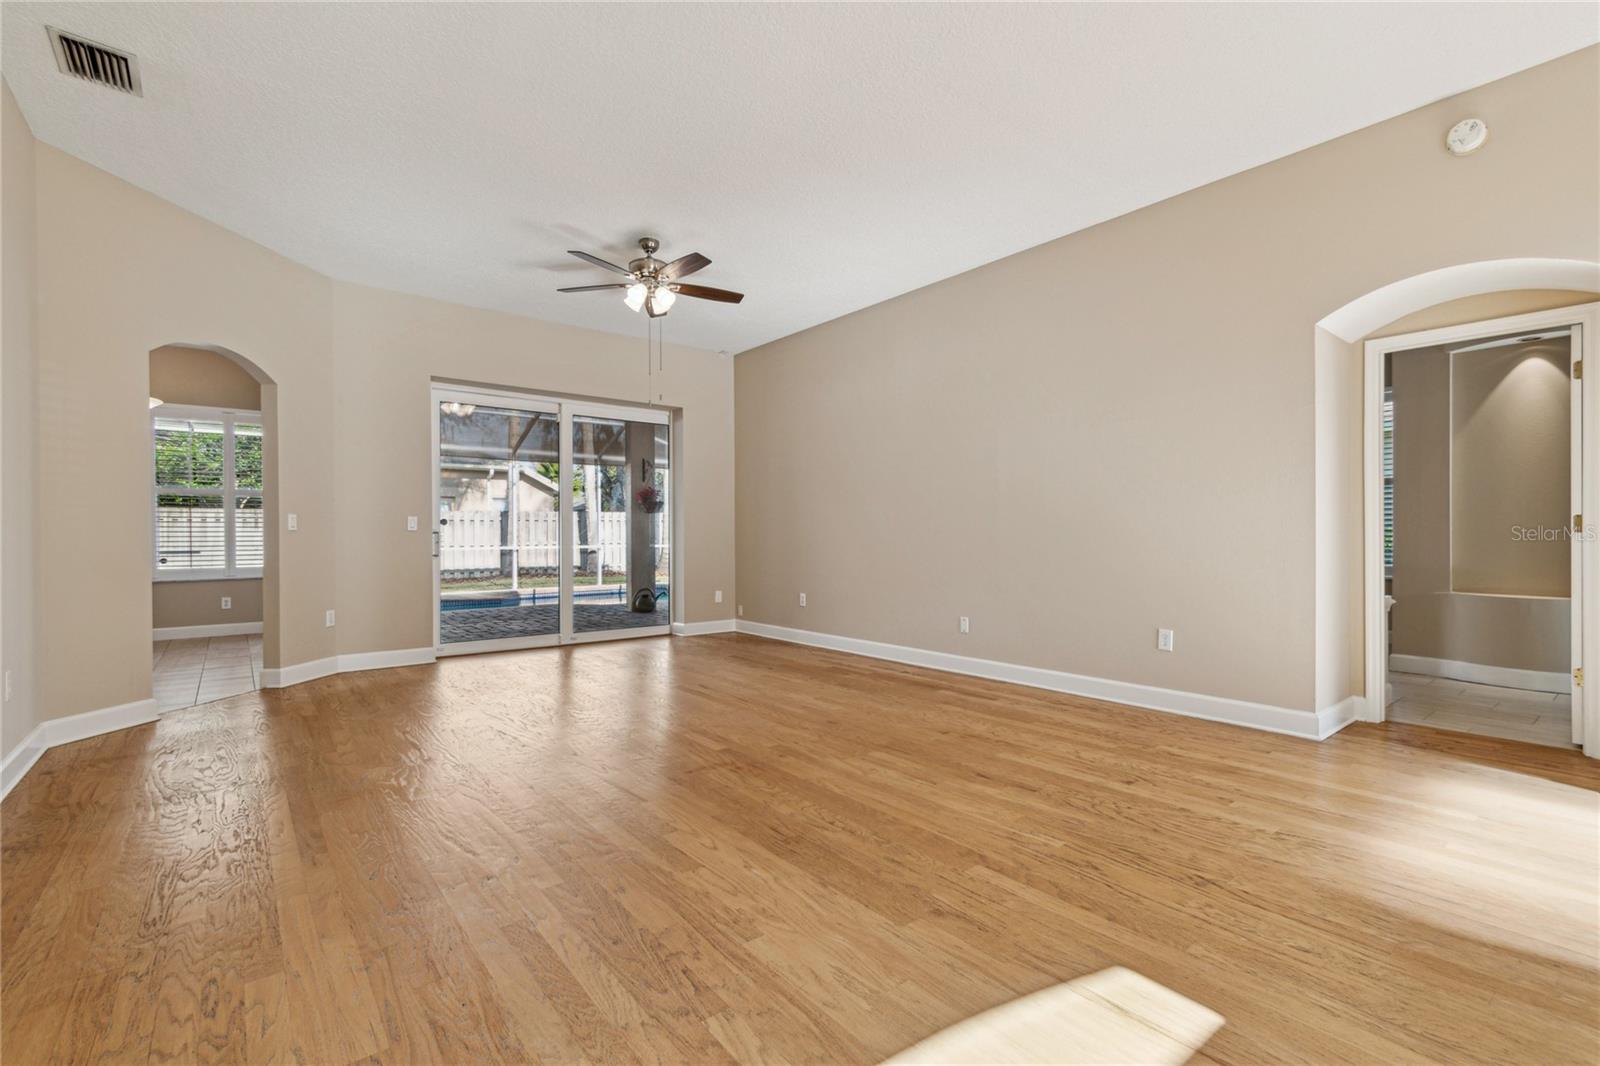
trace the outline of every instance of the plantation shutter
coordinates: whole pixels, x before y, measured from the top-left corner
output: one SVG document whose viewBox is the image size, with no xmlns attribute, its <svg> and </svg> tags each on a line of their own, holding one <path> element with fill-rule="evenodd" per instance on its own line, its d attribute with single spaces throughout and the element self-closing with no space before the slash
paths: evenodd
<svg viewBox="0 0 1600 1066">
<path fill-rule="evenodd" d="M 1391 571 L 1394 564 L 1394 411 L 1391 394 L 1386 390 L 1382 408 L 1382 428 L 1383 434 L 1382 457 L 1383 489 L 1383 547 L 1385 572 Z"/>
<path fill-rule="evenodd" d="M 230 412 L 201 412 L 189 417 L 175 417 L 170 407 L 152 416 L 154 504 L 154 570 L 156 578 L 258 577 L 264 564 L 263 456 L 261 426 L 254 415 L 236 416 Z"/>
<path fill-rule="evenodd" d="M 156 418 L 154 425 L 155 446 L 156 520 L 155 539 L 157 572 L 206 571 L 226 572 L 228 568 L 223 486 L 225 479 L 226 428 L 223 422 Z"/>
</svg>

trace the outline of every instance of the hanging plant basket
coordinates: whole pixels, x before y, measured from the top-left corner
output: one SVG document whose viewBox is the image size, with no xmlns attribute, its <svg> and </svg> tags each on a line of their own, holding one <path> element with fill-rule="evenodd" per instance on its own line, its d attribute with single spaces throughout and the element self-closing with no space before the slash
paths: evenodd
<svg viewBox="0 0 1600 1066">
<path fill-rule="evenodd" d="M 648 486 L 639 490 L 635 495 L 635 500 L 637 504 L 645 513 L 654 514 L 661 512 L 665 506 L 665 499 L 660 490 L 652 486 Z"/>
</svg>

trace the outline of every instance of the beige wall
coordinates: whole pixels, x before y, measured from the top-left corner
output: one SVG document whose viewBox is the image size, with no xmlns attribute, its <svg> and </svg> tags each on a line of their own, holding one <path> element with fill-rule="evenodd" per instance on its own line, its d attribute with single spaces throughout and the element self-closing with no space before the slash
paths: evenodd
<svg viewBox="0 0 1600 1066">
<path fill-rule="evenodd" d="M 206 625 L 232 625 L 263 621 L 263 583 L 261 579 L 231 579 L 233 580 L 173 581 L 154 582 L 152 586 L 152 625 L 157 629 Z M 225 596 L 231 598 L 232 608 L 224 610 L 220 600 Z"/>
<path fill-rule="evenodd" d="M 33 529 L 36 503 L 35 409 L 36 405 L 35 312 L 35 200 L 34 141 L 8 86 L 0 85 L 0 243 L 4 249 L 0 268 L 0 430 L 0 673 L 10 677 L 11 690 L 0 712 L 0 754 L 10 755 L 39 721 L 37 699 L 34 577 L 36 548 Z"/>
<path fill-rule="evenodd" d="M 682 412 L 675 439 L 680 468 L 679 499 L 683 522 L 677 600 L 687 622 L 729 618 L 733 601 L 733 360 L 712 353 L 668 345 L 653 380 L 645 374 L 643 336 L 637 340 L 348 284 L 335 288 L 334 339 L 336 351 L 338 491 L 336 495 L 341 609 L 338 651 L 345 653 L 432 646 L 433 634 L 429 516 L 433 505 L 429 426 L 431 379 L 511 387 L 534 392 L 669 406 Z M 422 517 L 417 533 L 405 529 L 407 515 Z M 716 588 L 726 591 L 723 604 L 713 603 Z"/>
<path fill-rule="evenodd" d="M 1315 322 L 1336 308 L 1389 282 L 1454 264 L 1520 256 L 1600 261 L 1600 53 L 1592 48 L 740 355 L 736 368 L 739 597 L 752 620 L 1289 707 L 1318 707 L 1317 530 L 1340 536 L 1360 515 L 1318 517 Z M 1458 159 L 1441 150 L 1443 132 L 1468 113 L 1486 118 L 1495 136 L 1481 153 Z M 1356 630 L 1347 609 L 1329 617 L 1328 643 L 1344 645 Z M 1529 196 L 1527 158 L 1554 159 Z M 1156 627 L 1176 629 L 1176 652 L 1155 651 Z M 1346 688 L 1352 673 L 1346 663 L 1325 692 Z M 972 617 L 971 635 L 957 634 L 957 615 Z M 1336 461 L 1326 479 L 1348 478 Z M 1359 370 L 1330 375 L 1358 383 Z"/>
<path fill-rule="evenodd" d="M 1314 332 L 1315 544 L 1314 708 L 1330 708 L 1364 691 L 1364 545 L 1362 523 L 1364 509 L 1363 474 L 1363 396 L 1364 352 L 1362 343 L 1348 343 L 1319 327 Z"/>
<path fill-rule="evenodd" d="M 1517 529 L 1565 530 L 1571 516 L 1571 343 L 1566 338 L 1454 355 L 1448 396 L 1451 407 L 1451 585 L 1456 592 L 1557 597 L 1570 595 L 1571 551 L 1568 541 L 1517 536 Z"/>
<path fill-rule="evenodd" d="M 238 354 L 265 375 L 260 402 L 267 431 L 267 548 L 263 600 L 265 665 L 294 665 L 349 651 L 397 650 L 431 645 L 429 537 L 404 531 L 406 515 L 428 516 L 431 498 L 427 390 L 430 376 L 643 402 L 647 399 L 643 340 L 581 330 L 339 284 L 43 144 L 37 146 L 39 325 L 39 445 L 49 451 L 57 474 L 40 485 L 40 508 L 65 517 L 61 533 L 39 544 L 41 683 L 42 716 L 54 717 L 122 704 L 150 696 L 150 597 L 147 446 L 148 352 L 168 344 L 215 345 Z M 734 599 L 732 551 L 732 360 L 669 345 L 656 402 L 682 409 L 684 541 L 680 564 L 680 603 L 689 621 L 730 617 Z M 88 507 L 130 517 L 120 536 L 91 535 Z M 103 488 L 91 502 L 74 487 L 91 478 Z M 72 605 L 92 594 L 99 610 L 86 614 Z M 337 608 L 337 628 L 322 625 L 328 608 Z M 283 528 L 289 512 L 299 515 L 298 532 Z M 711 603 L 717 587 L 727 592 L 724 604 Z"/>
<path fill-rule="evenodd" d="M 149 394 L 168 403 L 242 410 L 261 410 L 261 385 L 247 370 L 223 355 L 205 349 L 165 346 L 150 353 Z M 152 624 L 156 628 L 248 623 L 263 621 L 262 579 L 236 579 L 208 581 L 155 581 L 152 587 Z M 223 596 L 231 598 L 231 610 L 220 607 Z"/>
<path fill-rule="evenodd" d="M 166 403 L 215 407 L 236 410 L 259 411 L 261 406 L 261 385 L 246 369 L 224 356 L 210 350 L 169 345 L 150 352 L 149 394 Z"/>
<path fill-rule="evenodd" d="M 288 510 L 300 514 L 300 531 L 289 534 L 277 519 L 267 538 L 264 656 L 268 666 L 318 659 L 333 653 L 334 634 L 322 627 L 323 610 L 337 605 L 333 510 L 326 487 L 323 435 L 309 430 L 333 419 L 330 331 L 331 281 L 71 157 L 42 144 L 38 146 L 40 448 L 52 455 L 56 476 L 40 481 L 40 510 L 59 522 L 60 532 L 39 542 L 42 714 L 54 718 L 149 697 L 151 603 L 148 444 L 149 352 L 171 343 L 219 345 L 253 362 L 273 382 L 262 389 L 263 420 L 268 423 L 266 507 L 270 520 Z M 278 390 L 289 396 L 284 414 L 308 432 L 273 435 Z M 127 515 L 124 535 L 110 535 L 86 513 Z M 90 477 L 102 488 L 91 500 L 77 488 Z M 86 614 L 76 605 L 91 594 L 100 609 Z M 92 657 L 97 669 L 82 670 L 85 655 Z"/>
<path fill-rule="evenodd" d="M 1541 379 L 1546 352 L 1509 349 L 1458 355 L 1453 386 L 1449 354 L 1441 348 L 1424 348 L 1391 355 L 1391 377 L 1395 411 L 1395 552 L 1391 645 L 1393 653 L 1529 670 L 1565 672 L 1570 660 L 1569 552 L 1566 543 L 1512 542 L 1512 524 L 1562 526 L 1568 498 L 1568 380 L 1564 368 L 1554 374 L 1556 389 Z M 1465 553 L 1466 572 L 1488 587 L 1475 589 L 1460 583 Z M 1534 378 L 1513 368 L 1531 356 Z M 1469 425 L 1465 413 L 1476 409 L 1479 425 Z"/>
</svg>

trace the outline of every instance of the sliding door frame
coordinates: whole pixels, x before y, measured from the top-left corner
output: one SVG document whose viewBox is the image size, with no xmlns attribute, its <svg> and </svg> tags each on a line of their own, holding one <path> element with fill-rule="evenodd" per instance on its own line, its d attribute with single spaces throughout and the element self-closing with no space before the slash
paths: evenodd
<svg viewBox="0 0 1600 1066">
<path fill-rule="evenodd" d="M 433 543 L 431 552 L 433 640 L 436 656 L 448 656 L 666 635 L 671 633 L 670 616 L 667 624 L 579 634 L 573 628 L 575 546 L 571 544 L 573 505 L 571 470 L 574 462 L 572 428 L 577 415 L 667 426 L 668 433 L 671 522 L 669 549 L 669 613 L 678 613 L 679 557 L 678 461 L 671 412 L 666 409 L 570 399 L 513 390 L 433 382 L 429 392 L 430 451 L 432 511 L 428 520 Z M 439 405 L 445 402 L 459 402 L 558 416 L 559 509 L 558 578 L 558 628 L 556 633 L 446 644 L 441 641 L 440 620 L 442 558 L 440 552 L 441 467 Z"/>
<path fill-rule="evenodd" d="M 563 541 L 561 576 L 561 644 L 572 644 L 667 635 L 671 633 L 670 612 L 676 611 L 678 587 L 677 560 L 679 556 L 676 530 L 678 513 L 675 472 L 678 466 L 670 413 L 665 409 L 583 401 L 561 401 L 562 493 L 563 514 L 572 515 L 571 504 L 572 424 L 574 417 L 602 418 L 666 426 L 668 431 L 670 502 L 672 509 L 673 528 L 669 545 L 669 622 L 662 625 L 581 633 L 575 632 L 573 614 L 576 590 L 573 576 L 577 560 L 575 551 L 568 550 Z M 572 523 L 569 517 L 562 525 L 564 539 Z"/>
</svg>

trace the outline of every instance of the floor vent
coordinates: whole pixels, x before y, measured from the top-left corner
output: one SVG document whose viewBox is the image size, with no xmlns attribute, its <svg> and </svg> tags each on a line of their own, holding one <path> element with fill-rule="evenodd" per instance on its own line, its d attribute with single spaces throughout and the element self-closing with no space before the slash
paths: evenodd
<svg viewBox="0 0 1600 1066">
<path fill-rule="evenodd" d="M 136 96 L 143 96 L 137 58 L 133 55 L 49 27 L 48 32 L 58 67 L 62 72 Z"/>
</svg>

